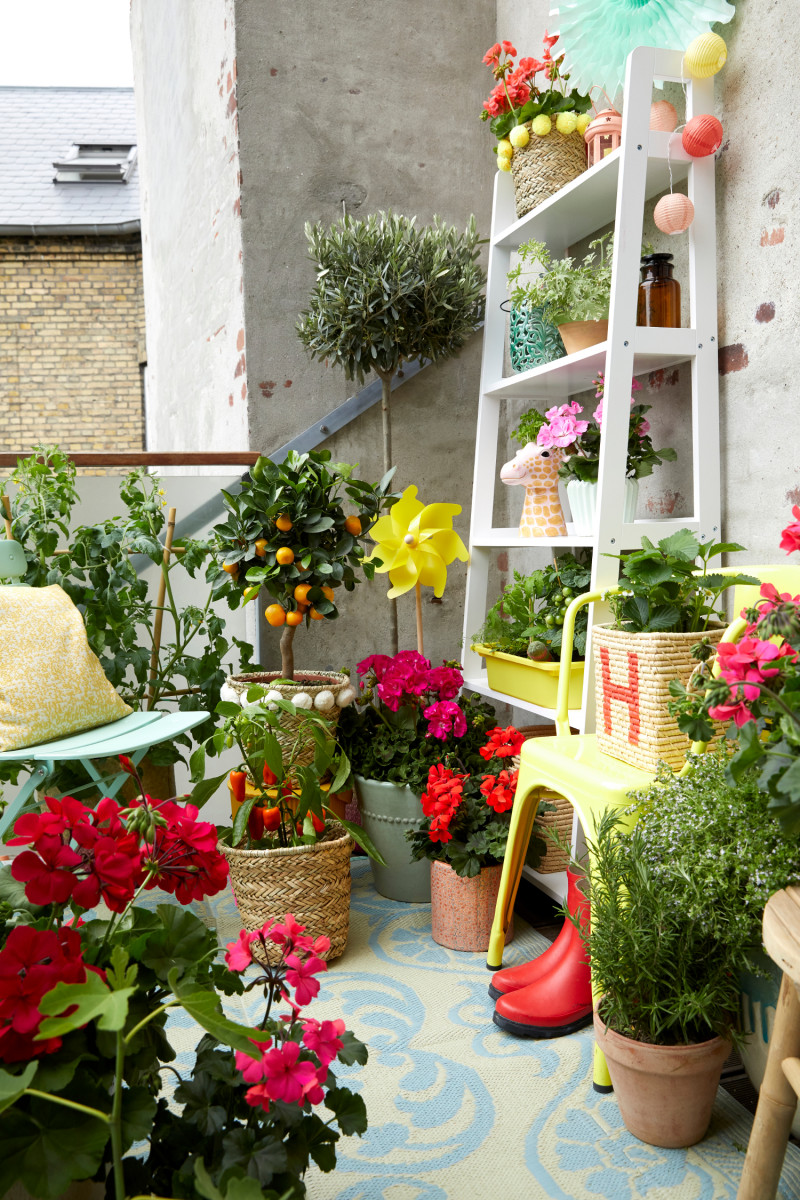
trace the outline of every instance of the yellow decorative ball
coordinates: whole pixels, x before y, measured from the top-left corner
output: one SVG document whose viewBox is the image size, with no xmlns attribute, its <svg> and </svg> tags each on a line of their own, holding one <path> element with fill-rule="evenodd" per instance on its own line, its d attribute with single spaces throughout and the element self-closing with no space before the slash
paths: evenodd
<svg viewBox="0 0 800 1200">
<path fill-rule="evenodd" d="M 511 163 L 511 159 L 512 158 L 498 155 L 497 160 L 497 169 L 504 172 L 510 172 L 512 168 Z"/>
<path fill-rule="evenodd" d="M 586 130 L 592 119 L 592 115 L 589 113 L 582 113 L 577 117 L 576 126 L 577 130 L 581 135 L 585 134 Z"/>
<path fill-rule="evenodd" d="M 700 35 L 691 42 L 684 55 L 684 63 L 687 73 L 694 78 L 706 78 L 717 74 L 725 64 L 727 57 L 727 48 L 724 39 L 716 33 L 709 32 Z"/>
<path fill-rule="evenodd" d="M 550 117 L 544 114 L 540 114 L 532 120 L 531 127 L 532 132 L 537 136 L 542 137 L 546 136 L 551 132 L 552 124 Z"/>
<path fill-rule="evenodd" d="M 557 114 L 556 121 L 556 127 L 559 133 L 566 136 L 572 134 L 577 129 L 577 115 L 573 112 L 565 112 Z"/>
<path fill-rule="evenodd" d="M 512 146 L 516 149 L 521 149 L 528 145 L 530 138 L 530 134 L 526 125 L 517 125 L 509 132 L 509 140 Z"/>
<path fill-rule="evenodd" d="M 513 147 L 511 141 L 507 139 L 502 139 L 498 141 L 497 148 L 497 158 L 508 158 L 510 159 L 513 153 Z"/>
</svg>

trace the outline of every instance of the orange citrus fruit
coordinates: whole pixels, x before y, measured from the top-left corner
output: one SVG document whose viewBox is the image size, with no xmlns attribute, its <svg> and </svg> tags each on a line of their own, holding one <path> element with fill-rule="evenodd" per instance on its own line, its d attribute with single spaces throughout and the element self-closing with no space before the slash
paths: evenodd
<svg viewBox="0 0 800 1200">
<path fill-rule="evenodd" d="M 313 606 L 310 609 L 310 613 L 311 619 L 316 620 L 321 620 L 325 619 L 323 614 L 319 613 Z"/>
<path fill-rule="evenodd" d="M 264 557 L 266 552 L 267 540 L 266 538 L 260 538 L 255 541 L 255 551 L 257 556 Z"/>
<path fill-rule="evenodd" d="M 306 604 L 308 594 L 311 589 L 311 585 L 306 583 L 296 585 L 293 593 L 294 599 L 300 604 Z"/>
<path fill-rule="evenodd" d="M 303 613 L 299 610 L 294 610 L 286 613 L 286 624 L 290 626 L 299 626 L 303 620 Z"/>
<path fill-rule="evenodd" d="M 334 593 L 332 588 L 327 585 L 323 585 L 321 589 L 323 593 L 328 600 L 333 601 L 334 597 Z"/>
<path fill-rule="evenodd" d="M 284 625 L 286 621 L 286 612 L 280 604 L 274 603 L 266 607 L 265 614 L 266 620 L 272 626 L 276 627 Z"/>
<path fill-rule="evenodd" d="M 282 532 L 288 532 L 293 528 L 293 524 L 290 518 L 285 514 L 280 514 L 276 519 L 275 523 L 278 530 Z"/>
<path fill-rule="evenodd" d="M 280 565 L 290 565 L 294 560 L 294 552 L 288 547 L 280 547 L 276 553 L 276 562 Z"/>
<path fill-rule="evenodd" d="M 239 569 L 238 563 L 227 564 L 223 564 L 223 570 L 233 576 L 237 576 Z"/>
<path fill-rule="evenodd" d="M 362 525 L 359 517 L 352 515 L 347 517 L 344 524 L 345 528 L 351 535 L 356 536 L 360 535 L 362 531 Z"/>
<path fill-rule="evenodd" d="M 244 588 L 243 597 L 246 602 L 252 599 L 258 595 L 260 590 L 259 586 L 251 586 Z"/>
</svg>

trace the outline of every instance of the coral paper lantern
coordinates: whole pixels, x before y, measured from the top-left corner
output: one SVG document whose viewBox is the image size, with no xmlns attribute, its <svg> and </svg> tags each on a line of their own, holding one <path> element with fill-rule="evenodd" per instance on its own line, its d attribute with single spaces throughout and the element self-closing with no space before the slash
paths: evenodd
<svg viewBox="0 0 800 1200">
<path fill-rule="evenodd" d="M 727 57 L 727 49 L 725 41 L 720 35 L 713 32 L 707 32 L 696 37 L 689 45 L 684 56 L 684 66 L 689 75 L 694 78 L 706 78 L 717 74 L 725 64 Z"/>
<path fill-rule="evenodd" d="M 659 230 L 667 234 L 672 235 L 684 232 L 691 224 L 694 218 L 694 206 L 688 197 L 680 193 L 670 193 L 659 200 L 654 209 L 654 221 Z"/>
<path fill-rule="evenodd" d="M 649 126 L 650 130 L 673 132 L 678 124 L 678 116 L 675 107 L 669 102 L 665 100 L 658 100 L 651 105 Z"/>
<path fill-rule="evenodd" d="M 723 133 L 723 128 L 719 120 L 711 114 L 702 114 L 690 119 L 686 124 L 682 133 L 682 144 L 685 151 L 694 158 L 705 157 L 716 152 L 722 143 Z"/>
</svg>

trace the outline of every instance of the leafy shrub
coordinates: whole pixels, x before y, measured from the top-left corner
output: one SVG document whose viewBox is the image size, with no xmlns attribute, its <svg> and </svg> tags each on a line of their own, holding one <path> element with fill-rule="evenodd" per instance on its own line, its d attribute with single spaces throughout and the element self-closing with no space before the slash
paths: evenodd
<svg viewBox="0 0 800 1200">
<path fill-rule="evenodd" d="M 473 643 L 480 643 L 493 650 L 525 656 L 532 641 L 543 642 L 554 658 L 560 658 L 564 610 L 574 597 L 588 590 L 591 577 L 590 569 L 569 553 L 557 558 L 554 564 L 525 576 L 515 570 L 513 585 L 506 586 L 501 597 L 490 610 L 483 626 L 472 638 Z M 582 661 L 585 655 L 589 611 L 583 607 L 576 616 L 573 655 L 573 661 Z"/>
</svg>

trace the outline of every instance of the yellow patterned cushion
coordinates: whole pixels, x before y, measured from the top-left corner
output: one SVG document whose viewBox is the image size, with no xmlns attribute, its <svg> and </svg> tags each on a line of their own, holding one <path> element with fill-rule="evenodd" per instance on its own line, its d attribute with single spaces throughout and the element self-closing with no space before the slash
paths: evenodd
<svg viewBox="0 0 800 1200">
<path fill-rule="evenodd" d="M 34 745 L 118 720 L 132 711 L 107 680 L 99 661 L 90 648 L 81 616 L 66 593 L 57 585 L 40 588 L 0 586 L 0 752 Z"/>
</svg>

